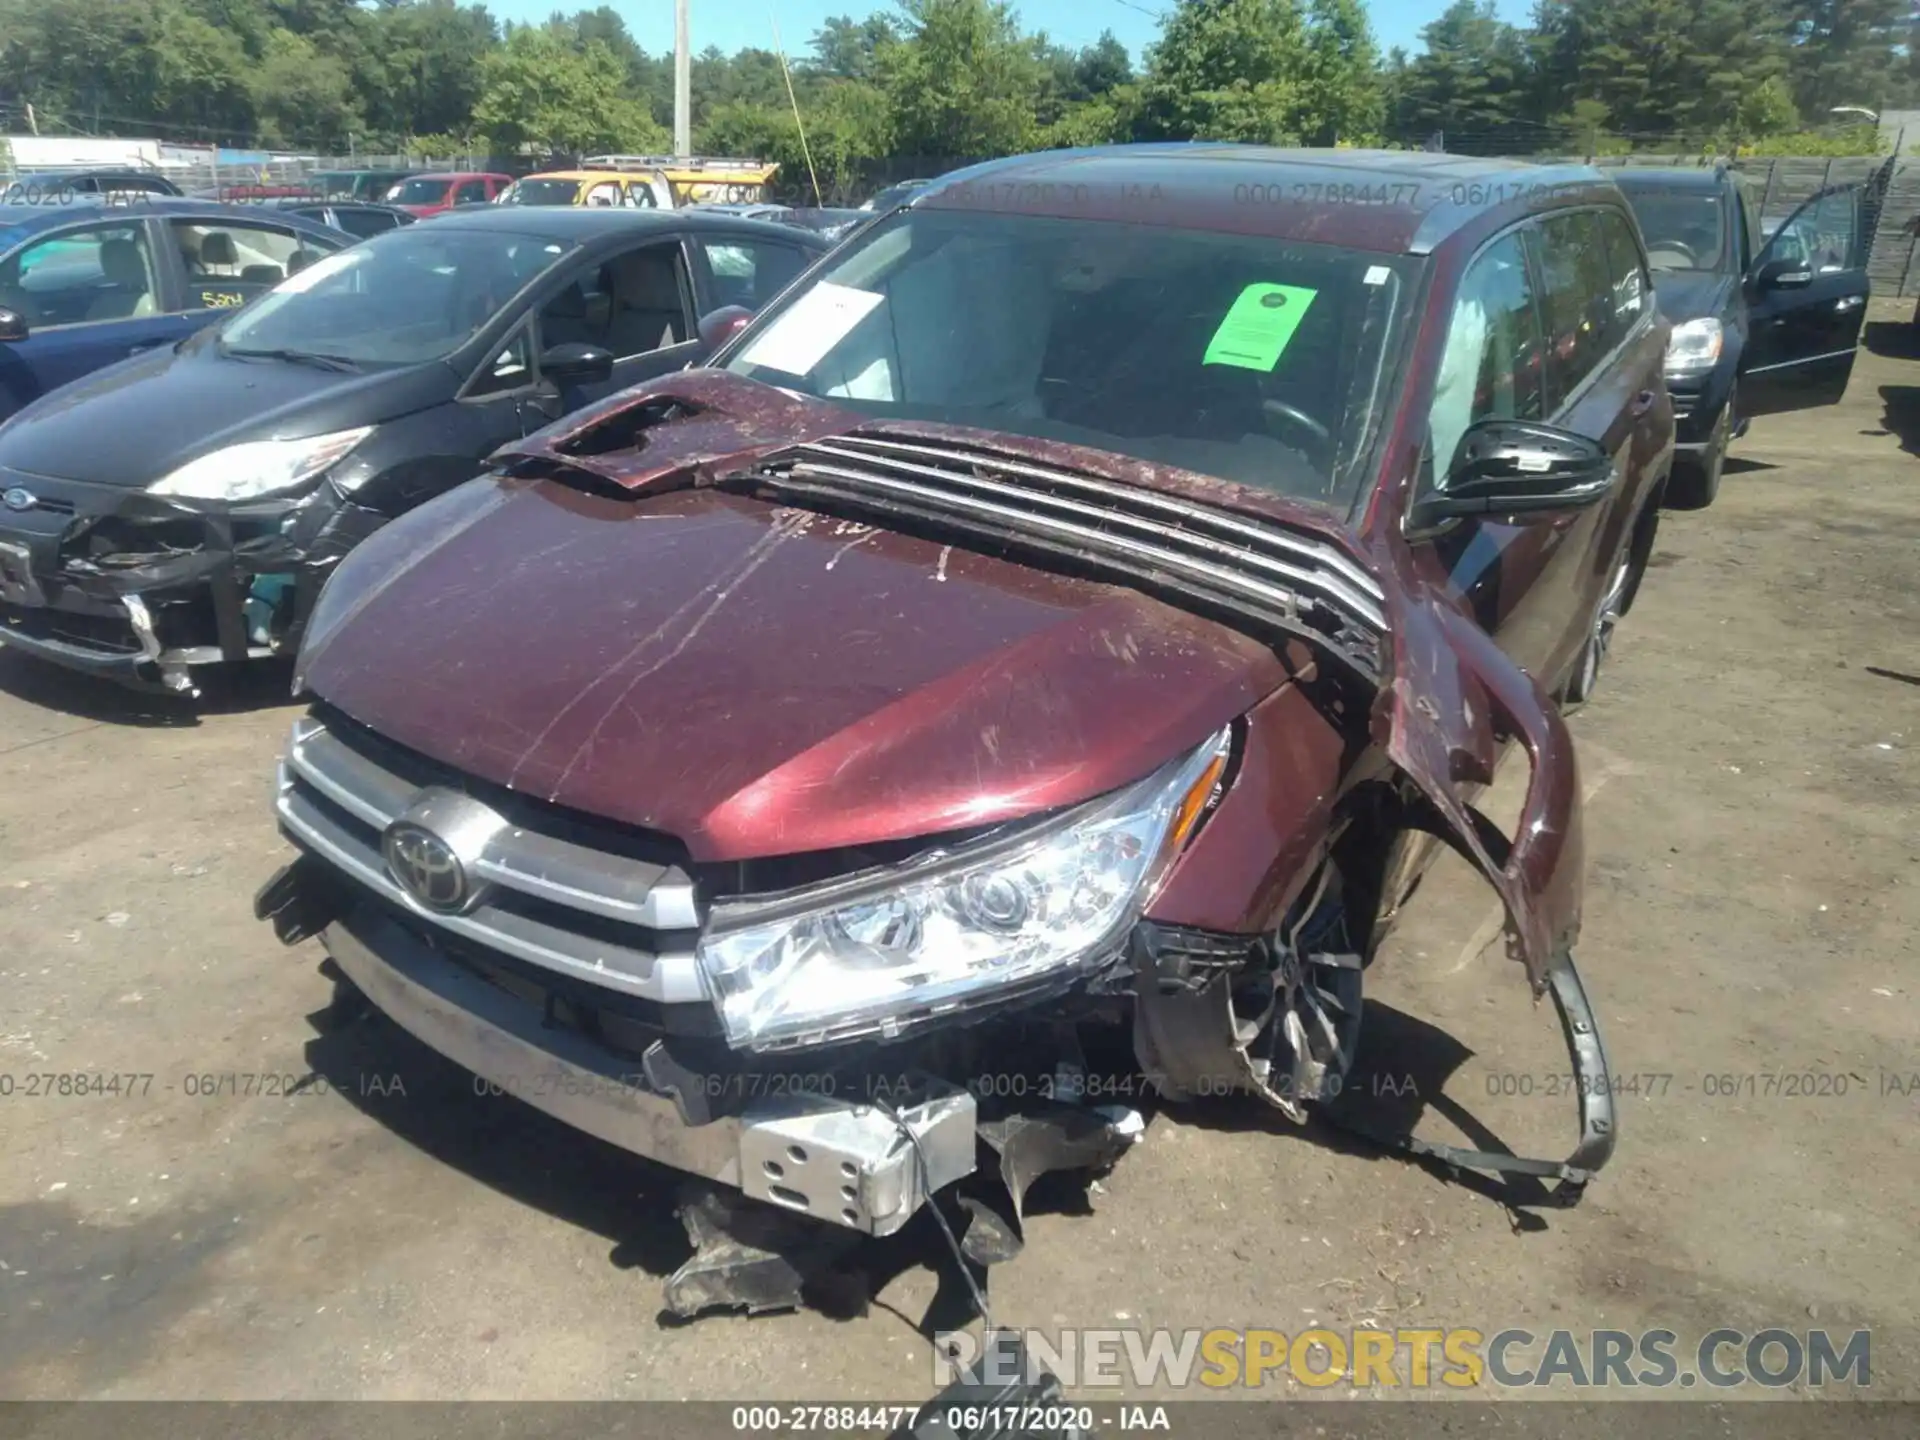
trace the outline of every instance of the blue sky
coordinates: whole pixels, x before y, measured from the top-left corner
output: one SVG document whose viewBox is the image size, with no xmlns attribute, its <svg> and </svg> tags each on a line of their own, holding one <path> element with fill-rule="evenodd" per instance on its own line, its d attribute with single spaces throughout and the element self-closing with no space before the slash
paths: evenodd
<svg viewBox="0 0 1920 1440">
<path fill-rule="evenodd" d="M 745 46 L 771 48 L 774 22 L 788 54 L 799 52 L 823 19 L 838 14 L 862 15 L 893 7 L 860 0 L 691 0 L 691 35 L 696 52 L 714 44 L 729 53 Z M 1151 13 L 1164 7 L 1161 0 L 1014 0 L 1026 29 L 1046 31 L 1056 42 L 1075 48 L 1094 41 L 1103 29 L 1111 29 L 1136 55 L 1157 36 L 1158 22 Z M 1446 8 L 1447 0 L 1372 0 L 1369 6 L 1376 35 L 1383 50 L 1397 44 L 1417 53 L 1420 31 Z M 672 47 L 673 0 L 607 0 L 625 19 L 629 30 L 648 53 L 667 53 Z M 592 8 L 591 0 L 489 0 L 489 8 L 498 18 L 519 21 L 544 19 L 556 10 Z M 1519 24 L 1531 13 L 1531 0 L 1497 0 L 1501 16 Z"/>
</svg>

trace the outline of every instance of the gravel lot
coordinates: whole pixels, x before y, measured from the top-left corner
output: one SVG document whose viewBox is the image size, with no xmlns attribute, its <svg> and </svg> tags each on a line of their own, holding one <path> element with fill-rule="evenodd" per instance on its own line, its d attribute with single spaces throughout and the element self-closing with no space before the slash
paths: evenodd
<svg viewBox="0 0 1920 1440">
<path fill-rule="evenodd" d="M 1146 1141 L 1094 1192 L 1057 1186 L 1023 1256 L 993 1277 L 1000 1318 L 1021 1326 L 1525 1325 L 1531 1328 L 1872 1328 L 1874 1392 L 1919 1398 L 1920 1030 L 1913 937 L 1920 924 L 1920 461 L 1920 360 L 1865 352 L 1841 409 L 1756 423 L 1710 512 L 1667 516 L 1649 577 L 1596 699 L 1575 722 L 1588 794 L 1588 907 L 1581 958 L 1617 1072 L 1650 1077 L 1624 1105 L 1620 1151 L 1580 1208 L 1516 1223 L 1497 1200 L 1439 1174 L 1246 1108 L 1214 1104 L 1155 1113 Z M 851 1319 L 813 1312 L 668 1326 L 658 1318 L 660 1280 L 685 1256 L 668 1175 L 495 1098 L 386 1023 L 332 1027 L 317 945 L 285 952 L 250 915 L 251 894 L 284 854 L 268 813 L 273 761 L 294 711 L 269 686 L 196 717 L 0 656 L 0 1071 L 150 1074 L 145 1094 L 0 1100 L 0 1396 L 139 1398 L 920 1398 L 933 1388 L 921 1323 L 939 1288 L 925 1251 L 875 1255 L 877 1302 Z M 1445 865 L 1428 882 L 1370 981 L 1368 1073 L 1416 1078 L 1422 1133 L 1451 1138 L 1464 1118 L 1526 1153 L 1562 1153 L 1572 1137 L 1571 1102 L 1545 1094 L 1565 1063 L 1549 1006 L 1536 1011 L 1497 942 L 1487 890 Z M 188 1077 L 222 1072 L 321 1077 L 301 1095 L 195 1096 Z M 1894 350 L 1901 327 L 1881 320 L 1869 343 Z"/>
</svg>

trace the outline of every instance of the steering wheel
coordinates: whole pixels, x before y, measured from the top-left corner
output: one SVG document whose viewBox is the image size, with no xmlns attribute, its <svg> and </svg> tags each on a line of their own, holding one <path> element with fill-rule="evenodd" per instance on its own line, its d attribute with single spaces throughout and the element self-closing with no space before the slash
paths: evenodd
<svg viewBox="0 0 1920 1440">
<path fill-rule="evenodd" d="M 1262 410 L 1267 418 L 1280 421 L 1306 431 L 1314 440 L 1317 448 L 1332 449 L 1333 439 L 1327 427 L 1311 415 L 1288 402 L 1270 397 L 1263 397 L 1261 401 Z"/>
<path fill-rule="evenodd" d="M 1698 268 L 1698 257 L 1692 247 L 1683 242 L 1672 239 L 1663 239 L 1649 246 L 1649 260 L 1655 254 L 1666 252 L 1676 253 L 1681 256 L 1686 265 Z"/>
</svg>

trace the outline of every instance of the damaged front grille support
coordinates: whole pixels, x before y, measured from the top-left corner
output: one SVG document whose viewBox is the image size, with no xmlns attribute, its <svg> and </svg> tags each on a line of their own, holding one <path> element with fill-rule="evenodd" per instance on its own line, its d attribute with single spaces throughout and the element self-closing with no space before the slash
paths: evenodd
<svg viewBox="0 0 1920 1440">
<path fill-rule="evenodd" d="M 143 659 L 157 670 L 165 687 L 190 699 L 198 697 L 200 693 L 185 664 L 167 658 L 157 635 L 151 613 L 143 598 L 137 594 L 129 594 L 122 598 L 132 626 L 141 647 Z"/>
</svg>

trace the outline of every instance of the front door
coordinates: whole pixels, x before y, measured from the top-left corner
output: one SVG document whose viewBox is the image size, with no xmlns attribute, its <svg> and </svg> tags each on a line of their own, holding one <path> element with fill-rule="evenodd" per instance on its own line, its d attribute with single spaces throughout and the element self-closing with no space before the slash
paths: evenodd
<svg viewBox="0 0 1920 1440">
<path fill-rule="evenodd" d="M 0 345 L 0 386 L 20 404 L 141 351 L 176 341 L 197 327 L 165 311 L 161 275 L 152 246 L 152 232 L 143 218 L 67 226 L 27 241 L 0 262 L 0 306 L 20 313 L 30 329 L 26 339 Z"/>
<path fill-rule="evenodd" d="M 680 241 L 657 239 L 617 253 L 582 269 L 562 290 L 542 306 L 537 317 L 541 351 L 576 342 L 604 349 L 615 357 L 611 376 L 599 381 L 540 382 L 545 395 L 541 408 L 552 420 L 646 380 L 683 368 L 699 356 L 690 279 Z"/>
<path fill-rule="evenodd" d="M 1742 363 L 1739 409 L 1746 416 L 1834 404 L 1842 397 L 1851 376 L 1869 298 L 1863 186 L 1856 183 L 1823 190 L 1793 212 L 1763 245 L 1747 280 L 1751 330 Z"/>
<path fill-rule="evenodd" d="M 1459 442 L 1471 423 L 1490 418 L 1544 421 L 1599 439 L 1627 467 L 1633 460 L 1635 426 L 1624 368 L 1608 361 L 1619 340 L 1615 297 L 1597 211 L 1559 214 L 1496 239 L 1473 260 L 1460 284 L 1430 418 L 1431 475 L 1423 482 L 1443 489 Z M 1444 576 L 1444 588 L 1520 668 L 1547 686 L 1573 661 L 1599 597 L 1599 566 L 1594 557 L 1616 529 L 1603 505 L 1528 515 L 1478 517 L 1453 521 L 1431 535 L 1409 537 L 1429 574 Z M 1620 325 L 1638 319 L 1622 313 Z"/>
</svg>

